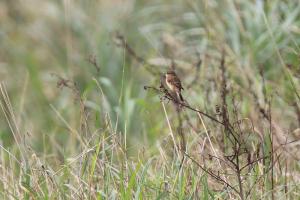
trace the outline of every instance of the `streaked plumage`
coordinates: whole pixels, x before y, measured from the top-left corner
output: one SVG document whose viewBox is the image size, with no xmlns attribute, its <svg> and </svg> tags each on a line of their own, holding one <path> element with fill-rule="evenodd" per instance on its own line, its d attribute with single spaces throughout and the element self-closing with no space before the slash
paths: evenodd
<svg viewBox="0 0 300 200">
<path fill-rule="evenodd" d="M 179 97 L 177 98 L 181 101 L 185 101 L 184 100 L 181 94 L 181 91 L 183 88 L 181 84 L 181 82 L 174 70 L 169 70 L 166 74 L 166 84 L 171 91 L 175 93 Z"/>
</svg>

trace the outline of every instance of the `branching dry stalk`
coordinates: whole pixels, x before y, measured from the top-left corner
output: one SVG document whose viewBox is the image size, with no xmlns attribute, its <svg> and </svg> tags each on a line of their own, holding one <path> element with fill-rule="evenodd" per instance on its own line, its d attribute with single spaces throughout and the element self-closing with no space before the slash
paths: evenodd
<svg viewBox="0 0 300 200">
<path fill-rule="evenodd" d="M 192 107 L 187 101 L 181 102 L 171 94 L 161 81 L 161 84 L 159 88 L 151 86 L 144 86 L 144 90 L 151 90 L 160 96 L 161 101 L 165 100 L 170 101 L 174 104 L 177 112 L 178 124 L 178 133 L 181 139 L 181 151 L 184 155 L 212 178 L 216 180 L 220 183 L 229 188 L 237 194 L 241 200 L 247 199 L 255 186 L 257 184 L 270 172 L 273 174 L 273 168 L 278 159 L 274 160 L 275 151 L 272 144 L 272 151 L 267 155 L 260 156 L 261 142 L 257 146 L 257 151 L 253 152 L 247 145 L 249 134 L 247 137 L 244 132 L 242 126 L 246 120 L 241 120 L 238 115 L 239 110 L 235 102 L 235 97 L 232 98 L 233 104 L 233 110 L 230 111 L 227 103 L 227 99 L 230 94 L 228 87 L 228 80 L 225 63 L 225 51 L 223 50 L 221 54 L 220 64 L 221 78 L 221 89 L 220 93 L 221 101 L 220 106 L 217 106 L 217 113 L 220 119 L 198 109 Z M 216 173 L 206 167 L 204 159 L 204 165 L 201 165 L 197 160 L 187 153 L 186 148 L 186 142 L 182 128 L 183 120 L 181 116 L 181 110 L 186 109 L 199 114 L 209 119 L 213 122 L 222 127 L 225 133 L 223 141 L 229 141 L 228 148 L 224 148 L 222 157 L 218 157 L 215 155 L 209 157 L 212 159 L 216 159 L 222 162 L 224 166 L 228 167 L 234 172 L 238 185 L 235 183 L 231 183 L 230 179 L 220 176 L 227 173 Z M 247 174 L 254 170 L 256 165 L 261 162 L 266 160 L 268 158 L 272 160 L 270 166 L 263 175 L 259 176 L 252 185 L 248 188 L 248 181 L 249 177 Z M 134 50 L 129 46 L 122 35 L 117 35 L 116 37 L 119 42 L 119 46 L 123 47 L 133 59 L 142 64 L 146 63 L 144 59 L 136 54 Z M 251 87 L 248 88 L 254 98 L 257 108 L 264 118 L 271 123 L 271 114 L 258 102 L 258 97 Z M 264 100 L 267 101 L 267 96 L 264 73 L 261 67 L 260 72 L 261 78 L 262 76 Z M 192 83 L 196 82 L 198 78 L 199 70 L 202 62 L 200 58 L 196 66 L 197 73 Z M 252 120 L 248 119 L 251 123 L 251 130 L 254 134 L 254 128 Z M 229 112 L 232 112 L 234 119 L 232 123 L 231 121 Z M 274 178 L 272 174 L 272 188 L 274 188 Z M 249 87 L 252 83 L 250 78 L 248 77 Z M 270 133 L 272 128 L 270 124 Z M 181 167 L 184 159 L 184 156 L 181 165 Z M 248 168 L 247 173 L 245 170 Z M 274 198 L 273 193 L 272 196 Z"/>
<path fill-rule="evenodd" d="M 75 96 L 75 100 L 79 102 L 80 106 L 81 120 L 80 127 L 82 130 L 86 135 L 87 136 L 91 134 L 91 132 L 89 126 L 89 121 L 88 119 L 89 115 L 83 99 L 81 96 L 80 90 L 79 89 L 74 81 L 67 79 L 66 79 L 61 76 L 57 74 L 53 73 L 52 76 L 54 76 L 58 79 L 57 84 L 57 88 L 61 89 L 66 88 L 70 89 L 74 95 Z"/>
<path fill-rule="evenodd" d="M 231 150 L 224 152 L 222 157 L 210 156 L 211 158 L 219 160 L 226 166 L 233 170 L 238 184 L 237 186 L 226 179 L 222 178 L 221 173 L 215 173 L 204 165 L 202 165 L 186 152 L 183 154 L 211 177 L 232 190 L 243 200 L 248 197 L 254 185 L 250 188 L 246 189 L 244 182 L 247 182 L 247 178 L 245 170 L 249 167 L 249 171 L 253 170 L 255 165 L 267 158 L 273 157 L 274 151 L 270 152 L 270 155 L 259 157 L 259 153 L 257 152 L 257 157 L 252 159 L 251 154 L 251 149 L 248 149 L 247 144 L 247 138 L 243 131 L 241 126 L 244 120 L 240 120 L 238 115 L 239 111 L 234 97 L 232 98 L 233 104 L 233 110 L 234 122 L 231 122 L 229 115 L 229 111 L 226 98 L 229 94 L 227 87 L 227 82 L 225 62 L 225 52 L 222 52 L 222 57 L 220 66 L 221 74 L 221 109 L 220 113 L 222 121 L 218 120 L 217 118 L 198 109 L 192 107 L 186 102 L 180 102 L 165 88 L 163 83 L 159 88 L 150 86 L 146 86 L 143 88 L 153 90 L 159 95 L 161 100 L 167 100 L 173 102 L 178 108 L 185 109 L 201 114 L 224 128 L 226 139 L 230 141 Z M 265 118 L 270 122 L 271 117 L 266 110 L 261 109 L 261 113 L 266 114 Z M 272 171 L 272 167 L 266 172 Z M 259 182 L 261 178 L 260 177 L 255 184 Z M 273 166 L 274 162 L 270 165 Z M 250 130 L 254 130 L 254 126 L 253 128 Z"/>
<path fill-rule="evenodd" d="M 180 102 L 170 94 L 166 88 L 163 88 L 165 87 L 159 89 L 153 86 L 144 86 L 144 89 L 147 90 L 149 89 L 154 91 L 159 95 L 161 100 L 165 100 L 166 99 L 175 103 L 182 107 L 192 111 L 197 112 L 208 118 L 217 123 L 223 125 L 223 123 L 216 118 L 206 113 L 205 112 L 192 107 L 189 105 L 183 102 Z"/>
<path fill-rule="evenodd" d="M 95 55 L 92 54 L 88 56 L 87 60 L 90 64 L 94 66 L 98 74 L 100 73 L 100 67 L 98 63 Z"/>
</svg>

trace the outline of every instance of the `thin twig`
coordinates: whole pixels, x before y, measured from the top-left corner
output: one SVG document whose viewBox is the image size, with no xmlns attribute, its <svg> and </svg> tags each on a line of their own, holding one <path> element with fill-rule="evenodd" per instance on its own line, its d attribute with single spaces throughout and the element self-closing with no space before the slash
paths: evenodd
<svg viewBox="0 0 300 200">
<path fill-rule="evenodd" d="M 87 59 L 88 62 L 94 66 L 98 74 L 100 73 L 100 67 L 98 63 L 95 55 L 89 55 Z"/>
<path fill-rule="evenodd" d="M 223 183 L 228 187 L 235 191 L 237 193 L 239 193 L 239 191 L 227 182 L 220 177 L 219 175 L 215 174 L 204 167 L 200 164 L 188 154 L 186 152 L 185 154 L 187 157 L 188 158 L 200 168 L 205 172 L 218 181 L 222 182 Z"/>
<path fill-rule="evenodd" d="M 163 107 L 167 122 L 170 132 L 170 134 L 174 144 L 174 146 L 177 156 L 179 156 L 179 153 L 175 139 L 171 125 L 169 120 L 167 112 L 165 108 L 165 106 L 163 102 L 161 102 Z"/>
<path fill-rule="evenodd" d="M 163 91 L 159 89 L 155 88 L 157 87 L 148 86 L 144 86 L 144 89 L 151 89 L 158 93 L 158 94 L 162 94 L 164 99 L 167 99 L 175 102 L 181 106 L 188 109 L 199 113 L 210 119 L 215 122 L 220 123 L 218 124 L 224 125 L 224 123 L 222 123 L 222 122 L 218 120 L 214 117 L 200 110 L 193 108 L 185 103 L 184 102 L 180 102 L 177 100 L 173 98 L 171 94 L 164 90 Z"/>
</svg>

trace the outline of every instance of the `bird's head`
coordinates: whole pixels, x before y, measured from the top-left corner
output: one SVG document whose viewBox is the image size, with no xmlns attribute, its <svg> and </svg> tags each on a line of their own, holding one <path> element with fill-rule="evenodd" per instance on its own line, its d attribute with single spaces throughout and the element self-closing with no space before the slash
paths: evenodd
<svg viewBox="0 0 300 200">
<path fill-rule="evenodd" d="M 166 72 L 166 76 L 169 75 L 174 75 L 172 76 L 176 75 L 175 71 L 173 70 L 169 70 Z"/>
</svg>

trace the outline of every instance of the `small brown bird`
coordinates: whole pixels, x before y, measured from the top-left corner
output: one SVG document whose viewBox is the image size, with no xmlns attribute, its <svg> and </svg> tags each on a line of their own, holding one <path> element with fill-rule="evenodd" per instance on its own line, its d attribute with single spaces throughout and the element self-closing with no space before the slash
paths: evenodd
<svg viewBox="0 0 300 200">
<path fill-rule="evenodd" d="M 184 100 L 181 94 L 181 90 L 183 90 L 183 88 L 181 84 L 181 82 L 174 70 L 169 70 L 165 75 L 166 84 L 170 90 L 172 92 L 176 94 L 179 101 L 180 100 L 182 103 Z"/>
</svg>

